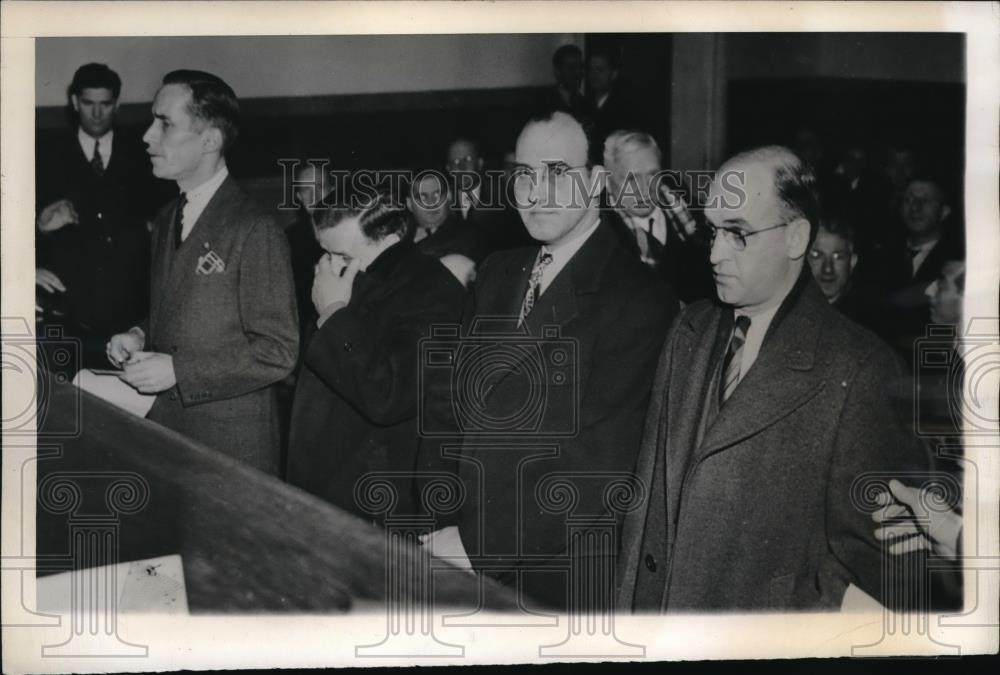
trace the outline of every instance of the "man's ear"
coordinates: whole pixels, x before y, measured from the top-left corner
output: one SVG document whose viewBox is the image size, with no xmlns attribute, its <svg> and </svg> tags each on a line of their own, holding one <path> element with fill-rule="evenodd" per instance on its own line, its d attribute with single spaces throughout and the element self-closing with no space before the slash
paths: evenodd
<svg viewBox="0 0 1000 675">
<path fill-rule="evenodd" d="M 480 157 L 477 161 L 477 172 L 481 172 L 483 170 L 484 164 L 484 158 Z"/>
<path fill-rule="evenodd" d="M 75 112 L 79 113 L 79 99 L 77 95 L 74 94 L 70 96 L 71 102 Z"/>
<path fill-rule="evenodd" d="M 850 264 L 849 269 L 852 274 L 855 268 L 858 262 L 858 255 L 852 251 L 850 258 Z"/>
<path fill-rule="evenodd" d="M 809 249 L 810 227 L 810 223 L 804 218 L 799 217 L 789 222 L 787 227 L 788 231 L 788 235 L 786 239 L 787 253 L 789 258 L 796 260 L 803 257 Z"/>
<path fill-rule="evenodd" d="M 940 220 L 943 221 L 947 220 L 951 213 L 951 208 L 947 205 L 943 205 L 941 209 L 941 216 Z"/>
<path fill-rule="evenodd" d="M 221 130 L 214 126 L 210 126 L 202 131 L 202 147 L 205 152 L 219 152 L 221 155 L 223 144 L 223 136 Z"/>
<path fill-rule="evenodd" d="M 591 172 L 590 197 L 595 199 L 606 188 L 608 180 L 609 172 L 603 166 L 598 164 L 591 167 L 590 172 Z"/>
</svg>

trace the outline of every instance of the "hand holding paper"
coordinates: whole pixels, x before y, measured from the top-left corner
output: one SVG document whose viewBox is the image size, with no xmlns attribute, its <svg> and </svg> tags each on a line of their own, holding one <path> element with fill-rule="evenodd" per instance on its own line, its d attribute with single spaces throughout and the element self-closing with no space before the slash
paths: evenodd
<svg viewBox="0 0 1000 675">
<path fill-rule="evenodd" d="M 148 394 L 158 393 L 171 388 L 176 384 L 176 380 L 172 357 L 167 354 L 140 351 L 133 353 L 131 358 L 124 364 L 124 373 L 122 379 L 141 393 Z"/>
</svg>

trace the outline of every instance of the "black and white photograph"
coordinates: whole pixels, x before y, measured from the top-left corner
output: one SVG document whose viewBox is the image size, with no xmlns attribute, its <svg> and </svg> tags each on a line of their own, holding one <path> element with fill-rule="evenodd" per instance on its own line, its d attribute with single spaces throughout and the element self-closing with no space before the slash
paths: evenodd
<svg viewBox="0 0 1000 675">
<path fill-rule="evenodd" d="M 1000 293 L 1000 16 L 997 3 L 523 3 L 11 2 L 3 13 L 3 653 L 3 672 L 117 672 L 153 670 L 853 657 L 957 657 L 998 652 Z"/>
</svg>

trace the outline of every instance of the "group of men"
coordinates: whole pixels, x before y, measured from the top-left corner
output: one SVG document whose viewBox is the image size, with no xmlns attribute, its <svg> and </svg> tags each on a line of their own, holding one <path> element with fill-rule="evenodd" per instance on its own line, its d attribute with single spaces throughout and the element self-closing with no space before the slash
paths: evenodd
<svg viewBox="0 0 1000 675">
<path fill-rule="evenodd" d="M 398 476 L 394 509 L 401 514 L 434 513 L 439 527 L 423 539 L 431 552 L 523 590 L 528 604 L 559 608 L 575 605 L 568 569 L 592 556 L 604 588 L 616 588 L 618 607 L 626 611 L 836 609 L 850 584 L 885 602 L 884 554 L 870 515 L 852 499 L 854 483 L 863 476 L 929 471 L 930 459 L 890 387 L 902 376 L 900 361 L 883 342 L 836 311 L 810 272 L 811 249 L 822 235 L 815 175 L 792 151 L 780 146 L 757 148 L 733 157 L 717 171 L 700 228 L 678 195 L 641 179 L 662 168 L 656 141 L 641 132 L 611 132 L 599 151 L 581 123 L 566 111 L 546 111 L 528 121 L 517 140 L 510 183 L 515 220 L 475 221 L 476 194 L 449 210 L 435 211 L 449 184 L 433 176 L 410 182 L 405 204 L 387 194 L 314 203 L 305 213 L 321 255 L 308 285 L 309 318 L 299 315 L 307 281 L 295 282 L 286 234 L 228 173 L 225 155 L 238 136 L 239 106 L 233 90 L 214 74 L 185 70 L 167 73 L 152 105 L 153 121 L 143 137 L 155 177 L 172 181 L 179 190 L 150 220 L 150 294 L 123 323 L 105 326 L 106 354 L 130 386 L 156 399 L 147 417 L 265 472 L 281 475 L 275 385 L 298 371 L 286 467 L 289 482 L 377 523 L 358 490 L 368 476 Z M 106 178 L 125 157 L 87 118 L 104 101 L 115 107 L 119 90 L 83 76 L 72 99 L 80 115 L 80 168 Z M 60 227 L 98 241 L 95 227 L 70 193 L 40 204 L 40 238 Z M 613 545 L 580 551 L 567 536 L 573 523 L 615 523 Z M 444 474 L 461 484 L 462 502 L 436 513 L 423 488 L 426 477 Z M 608 500 L 605 484 L 627 476 L 641 498 L 625 510 Z M 476 170 L 477 153 L 468 143 L 450 148 L 449 165 Z M 926 550 L 889 558 L 901 579 Z M 569 506 L 550 490 L 556 480 L 569 484 Z M 623 199 L 615 188 L 638 178 L 639 189 Z M 424 350 L 450 326 L 445 350 Z M 136 220 L 123 228 L 145 238 L 145 221 Z"/>
</svg>

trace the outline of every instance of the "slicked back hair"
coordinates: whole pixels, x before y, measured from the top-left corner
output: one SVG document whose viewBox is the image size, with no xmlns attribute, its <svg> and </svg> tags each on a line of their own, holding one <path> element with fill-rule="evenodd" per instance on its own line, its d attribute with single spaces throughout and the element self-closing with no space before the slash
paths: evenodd
<svg viewBox="0 0 1000 675">
<path fill-rule="evenodd" d="M 223 154 L 231 147 L 237 139 L 240 116 L 238 100 L 232 88 L 218 76 L 207 72 L 194 70 L 175 70 L 163 77 L 163 85 L 175 84 L 187 87 L 191 94 L 188 111 L 191 116 L 209 126 L 219 129 L 223 138 Z"/>
</svg>

